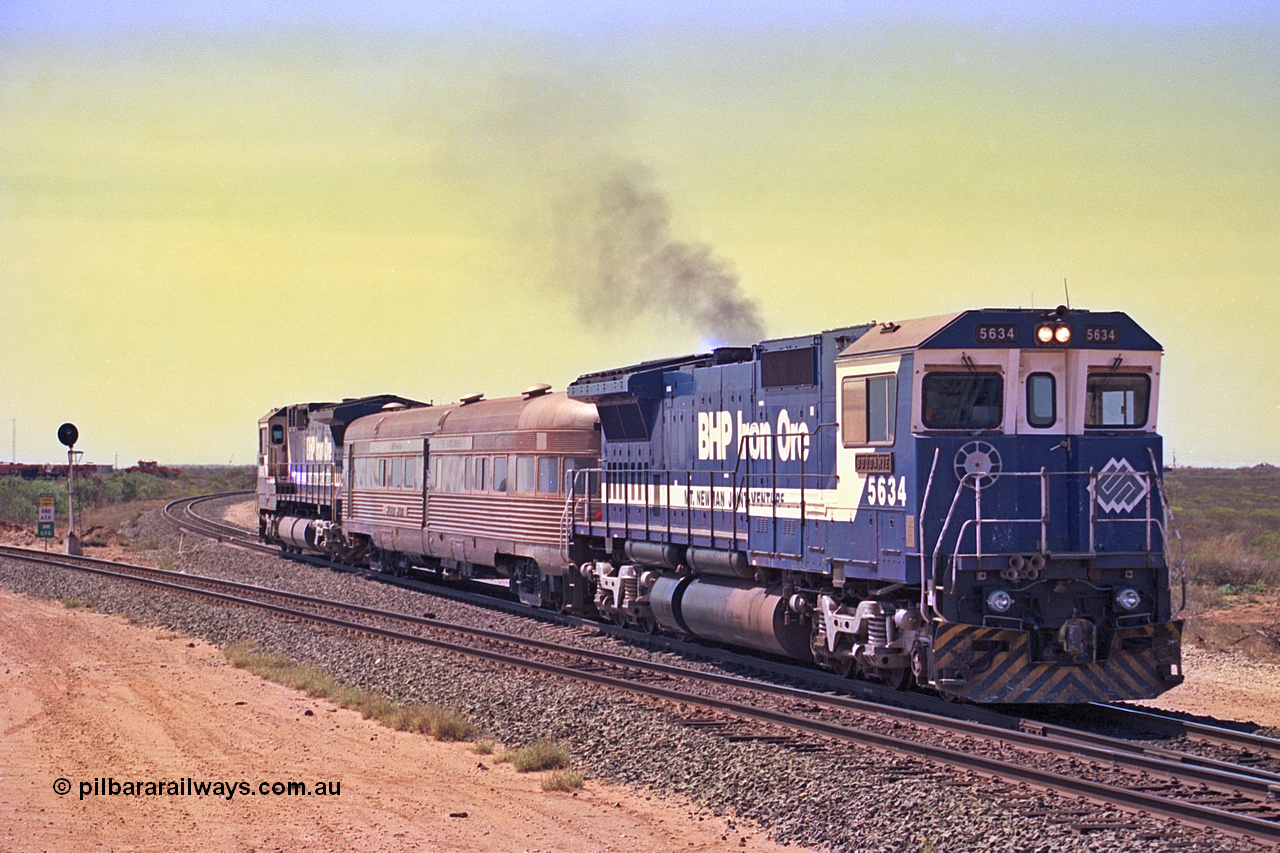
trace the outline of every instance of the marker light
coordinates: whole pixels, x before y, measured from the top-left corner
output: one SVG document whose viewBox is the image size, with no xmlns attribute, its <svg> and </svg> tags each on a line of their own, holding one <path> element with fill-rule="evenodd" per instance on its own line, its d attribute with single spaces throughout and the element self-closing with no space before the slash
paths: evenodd
<svg viewBox="0 0 1280 853">
<path fill-rule="evenodd" d="M 1063 325 L 1057 327 L 1054 333 L 1054 338 L 1058 344 L 1067 344 L 1071 338 L 1071 332 L 1070 327 Z"/>
<path fill-rule="evenodd" d="M 1116 595 L 1115 602 L 1122 609 L 1126 611 L 1132 611 L 1136 609 L 1141 602 L 1141 596 L 1135 589 L 1124 589 Z"/>
<path fill-rule="evenodd" d="M 1051 326 L 1043 325 L 1036 328 L 1036 336 L 1038 341 L 1043 344 L 1051 343 L 1053 339 L 1053 330 Z"/>
<path fill-rule="evenodd" d="M 988 608 L 997 613 L 1005 613 L 1012 607 L 1014 600 L 1010 594 L 1002 590 L 996 590 L 989 595 L 986 601 Z"/>
</svg>

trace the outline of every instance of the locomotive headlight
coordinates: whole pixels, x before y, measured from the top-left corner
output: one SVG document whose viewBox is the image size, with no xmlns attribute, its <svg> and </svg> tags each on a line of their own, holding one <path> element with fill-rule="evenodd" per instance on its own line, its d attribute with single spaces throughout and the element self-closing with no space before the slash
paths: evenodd
<svg viewBox="0 0 1280 853">
<path fill-rule="evenodd" d="M 1044 323 L 1036 326 L 1034 334 L 1037 344 L 1047 346 L 1065 346 L 1070 343 L 1072 336 L 1071 328 L 1063 323 Z"/>
<path fill-rule="evenodd" d="M 1005 591 L 1001 590 L 995 590 L 987 597 L 986 602 L 988 608 L 992 611 L 998 613 L 1004 613 L 1009 611 L 1014 602 L 1013 597 Z"/>
<path fill-rule="evenodd" d="M 1141 602 L 1141 596 L 1139 592 L 1131 588 L 1122 590 L 1116 595 L 1115 600 L 1116 605 L 1126 611 L 1132 611 L 1136 609 Z"/>
</svg>

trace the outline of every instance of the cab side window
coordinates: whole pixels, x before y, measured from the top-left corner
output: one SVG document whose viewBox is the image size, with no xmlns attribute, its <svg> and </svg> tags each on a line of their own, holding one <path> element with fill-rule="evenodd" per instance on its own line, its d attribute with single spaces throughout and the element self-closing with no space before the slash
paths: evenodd
<svg viewBox="0 0 1280 853">
<path fill-rule="evenodd" d="M 896 376 L 892 375 L 865 377 L 848 377 L 842 381 L 842 438 L 844 446 L 893 443 L 896 429 Z"/>
</svg>

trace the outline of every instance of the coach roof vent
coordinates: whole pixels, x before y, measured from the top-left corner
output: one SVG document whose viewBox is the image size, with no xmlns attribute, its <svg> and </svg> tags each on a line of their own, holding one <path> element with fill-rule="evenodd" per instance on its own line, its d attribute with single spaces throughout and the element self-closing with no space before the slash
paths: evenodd
<svg viewBox="0 0 1280 853">
<path fill-rule="evenodd" d="M 551 385 L 539 383 L 528 387 L 521 392 L 521 396 L 526 400 L 541 396 L 547 393 L 551 390 Z"/>
<path fill-rule="evenodd" d="M 397 411 L 406 409 L 408 407 L 403 403 L 394 401 L 386 404 L 381 407 L 381 411 Z"/>
<path fill-rule="evenodd" d="M 466 405 L 480 401 L 485 397 L 484 393 L 476 393 L 459 398 L 462 405 Z"/>
</svg>

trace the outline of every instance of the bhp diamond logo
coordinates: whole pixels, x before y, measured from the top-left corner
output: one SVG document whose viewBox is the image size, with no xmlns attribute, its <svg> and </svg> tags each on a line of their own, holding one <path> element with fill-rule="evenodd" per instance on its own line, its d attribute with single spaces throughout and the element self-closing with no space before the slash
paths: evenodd
<svg viewBox="0 0 1280 853">
<path fill-rule="evenodd" d="M 1097 476 L 1095 495 L 1100 509 L 1109 512 L 1130 512 L 1144 499 L 1149 490 L 1148 476 L 1138 473 L 1126 459 L 1117 460 L 1112 458 Z"/>
</svg>

